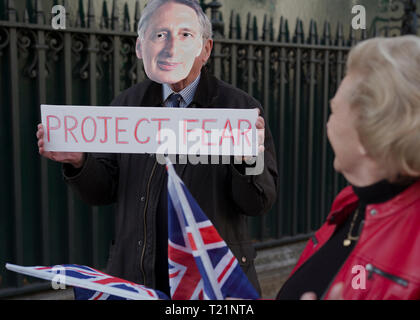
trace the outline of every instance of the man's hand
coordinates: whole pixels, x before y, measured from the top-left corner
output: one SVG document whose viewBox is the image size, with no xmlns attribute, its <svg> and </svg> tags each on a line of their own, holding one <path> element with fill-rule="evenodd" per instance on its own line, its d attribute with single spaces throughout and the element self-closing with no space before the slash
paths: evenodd
<svg viewBox="0 0 420 320">
<path fill-rule="evenodd" d="M 264 152 L 265 148 L 264 149 L 265 133 L 265 122 L 264 118 L 260 116 L 261 111 L 259 110 L 261 109 L 257 108 L 258 112 L 258 116 L 256 124 L 256 127 L 258 131 L 258 154 L 260 154 Z"/>
<path fill-rule="evenodd" d="M 63 163 L 67 163 L 71 164 L 74 168 L 82 168 L 84 161 L 84 153 L 78 152 L 53 152 L 45 151 L 44 146 L 44 129 L 42 124 L 38 124 L 38 129 L 36 135 L 38 140 L 38 144 L 39 154 L 51 160 Z"/>
<path fill-rule="evenodd" d="M 330 294 L 328 296 L 328 300 L 344 300 L 343 297 L 342 293 L 343 291 L 343 283 L 337 283 L 331 290 Z M 307 292 L 302 295 L 300 300 L 317 300 L 317 297 L 315 293 L 313 292 Z"/>
<path fill-rule="evenodd" d="M 258 112 L 258 117 L 256 122 L 256 126 L 258 138 L 258 155 L 264 153 L 265 147 L 264 148 L 265 134 L 265 122 L 264 118 L 260 116 L 261 112 L 259 108 L 256 108 Z M 252 158 L 253 157 L 245 157 L 235 156 L 235 161 L 239 163 L 244 162 L 250 162 Z"/>
</svg>

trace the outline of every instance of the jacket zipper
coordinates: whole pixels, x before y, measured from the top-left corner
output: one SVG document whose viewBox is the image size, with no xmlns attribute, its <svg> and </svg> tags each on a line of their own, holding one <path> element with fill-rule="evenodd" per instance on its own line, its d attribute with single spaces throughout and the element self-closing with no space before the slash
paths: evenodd
<svg viewBox="0 0 420 320">
<path fill-rule="evenodd" d="M 146 281 L 146 277 L 143 265 L 146 246 L 147 238 L 147 231 L 146 214 L 148 205 L 150 190 L 150 185 L 156 169 L 157 165 L 157 161 L 155 161 L 155 163 L 152 169 L 152 171 L 148 181 L 146 193 L 146 198 L 144 210 L 143 215 L 143 227 L 144 227 L 143 231 L 144 235 L 143 242 L 143 248 L 141 258 L 140 268 L 143 276 L 143 280 L 144 284 Z"/>
<path fill-rule="evenodd" d="M 368 270 L 368 279 L 371 279 L 373 275 L 373 273 L 377 273 L 376 274 L 386 278 L 404 287 L 408 287 L 408 281 L 404 279 L 400 278 L 396 276 L 383 271 L 379 269 L 371 264 L 367 264 L 366 267 L 367 272 Z"/>
</svg>

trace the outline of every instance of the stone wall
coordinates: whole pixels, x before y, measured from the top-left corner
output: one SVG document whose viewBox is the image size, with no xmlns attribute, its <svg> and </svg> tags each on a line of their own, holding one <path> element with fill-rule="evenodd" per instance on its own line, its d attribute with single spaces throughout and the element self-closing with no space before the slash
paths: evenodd
<svg viewBox="0 0 420 320">
<path fill-rule="evenodd" d="M 307 241 L 304 241 L 263 250 L 259 250 L 255 263 L 255 265 L 262 291 L 262 295 L 264 299 L 273 299 L 289 276 L 293 268 L 296 264 L 305 246 Z"/>
</svg>

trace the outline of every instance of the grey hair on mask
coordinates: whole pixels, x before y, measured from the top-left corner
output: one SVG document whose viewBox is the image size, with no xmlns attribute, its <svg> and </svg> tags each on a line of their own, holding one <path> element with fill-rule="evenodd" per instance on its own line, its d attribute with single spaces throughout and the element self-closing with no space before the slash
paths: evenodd
<svg viewBox="0 0 420 320">
<path fill-rule="evenodd" d="M 213 35 L 211 22 L 208 17 L 203 11 L 200 5 L 197 0 L 150 0 L 144 10 L 138 24 L 138 35 L 141 40 L 145 39 L 144 38 L 148 23 L 154 12 L 160 7 L 165 4 L 170 2 L 182 4 L 187 6 L 193 9 L 196 13 L 201 27 L 201 31 L 203 39 L 204 40 L 212 39 Z"/>
</svg>

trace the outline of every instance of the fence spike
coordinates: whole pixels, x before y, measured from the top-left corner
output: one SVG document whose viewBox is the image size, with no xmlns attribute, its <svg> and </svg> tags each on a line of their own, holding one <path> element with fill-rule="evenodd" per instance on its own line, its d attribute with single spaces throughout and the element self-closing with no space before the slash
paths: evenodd
<svg viewBox="0 0 420 320">
<path fill-rule="evenodd" d="M 270 35 L 269 39 L 272 43 L 274 40 L 274 27 L 273 16 L 272 18 L 271 16 L 269 25 Z"/>
<path fill-rule="evenodd" d="M 310 27 L 308 43 L 313 44 L 318 44 L 318 38 L 316 22 L 312 19 L 311 19 L 310 23 Z"/>
<path fill-rule="evenodd" d="M 303 43 L 304 41 L 303 23 L 302 22 L 298 17 L 297 19 L 295 31 L 294 40 L 295 43 Z"/>
<path fill-rule="evenodd" d="M 231 10 L 231 12 L 229 22 L 229 38 L 232 39 L 234 34 L 236 33 L 236 28 L 234 20 L 235 15 L 234 10 Z"/>
<path fill-rule="evenodd" d="M 24 11 L 24 17 L 23 22 L 26 23 L 30 23 L 31 21 L 30 16 L 31 16 L 29 12 L 28 7 L 26 7 Z"/>
<path fill-rule="evenodd" d="M 120 29 L 119 22 L 119 11 L 118 7 L 117 0 L 113 0 L 112 10 L 112 14 L 111 19 L 112 20 L 111 27 L 112 29 L 117 31 Z"/>
<path fill-rule="evenodd" d="M 253 34 L 253 40 L 257 41 L 258 39 L 258 27 L 257 18 L 258 17 L 254 16 L 253 21 L 253 29 L 254 33 Z"/>
<path fill-rule="evenodd" d="M 129 4 L 125 3 L 124 8 L 123 29 L 123 31 L 130 31 L 130 16 L 129 12 L 128 5 Z"/>
<path fill-rule="evenodd" d="M 278 42 L 282 42 L 283 38 L 284 26 L 284 19 L 282 15 L 280 18 L 279 29 L 279 31 L 277 39 Z"/>
<path fill-rule="evenodd" d="M 268 29 L 267 14 L 264 14 L 263 26 L 263 30 L 262 39 L 264 41 L 268 41 Z"/>
<path fill-rule="evenodd" d="M 219 31 L 224 38 L 225 33 L 224 30 L 223 14 L 222 12 L 218 12 L 218 18 L 219 30 L 221 31 Z"/>
<path fill-rule="evenodd" d="M 285 40 L 286 42 L 290 42 L 290 34 L 289 23 L 287 19 L 285 21 L 285 36 L 286 36 Z"/>
<path fill-rule="evenodd" d="M 78 27 L 84 28 L 85 26 L 85 15 L 84 11 L 83 0 L 79 0 L 79 7 L 77 16 L 75 26 Z"/>
<path fill-rule="evenodd" d="M 352 47 L 353 46 L 357 43 L 355 36 L 355 32 L 353 28 L 351 26 L 350 31 L 348 43 L 348 45 Z"/>
<path fill-rule="evenodd" d="M 251 14 L 249 11 L 247 15 L 246 32 L 246 40 L 250 40 L 251 32 L 252 32 L 251 23 Z"/>
<path fill-rule="evenodd" d="M 102 10 L 102 14 L 100 20 L 100 28 L 103 29 L 108 29 L 109 27 L 109 17 L 107 4 L 105 0 L 103 2 Z"/>
<path fill-rule="evenodd" d="M 36 24 L 43 25 L 45 24 L 45 16 L 41 0 L 35 0 L 35 20 Z"/>
<path fill-rule="evenodd" d="M 235 36 L 238 39 L 242 39 L 242 35 L 241 20 L 241 16 L 238 14 L 236 14 L 236 24 L 237 32 Z"/>
<path fill-rule="evenodd" d="M 336 45 L 339 46 L 344 46 L 344 38 L 343 27 L 342 23 L 339 22 L 337 28 Z"/>
<path fill-rule="evenodd" d="M 140 9 L 140 5 L 139 0 L 136 0 L 135 8 L 134 23 L 134 31 L 138 32 L 137 31 L 138 27 L 138 23 L 140 19 L 141 15 Z"/>
<path fill-rule="evenodd" d="M 87 24 L 88 28 L 92 28 L 91 29 L 95 28 L 96 25 L 95 20 L 95 14 L 94 9 L 93 0 L 89 0 L 88 3 L 88 7 Z"/>
<path fill-rule="evenodd" d="M 330 23 L 329 23 L 326 21 L 325 20 L 324 26 L 323 37 L 323 41 L 322 41 L 324 45 L 331 45 L 331 32 Z"/>
<path fill-rule="evenodd" d="M 6 15 L 8 20 L 13 22 L 17 22 L 18 20 L 17 13 L 16 9 L 15 2 L 14 0 L 7 0 L 6 7 L 7 13 Z"/>
</svg>

